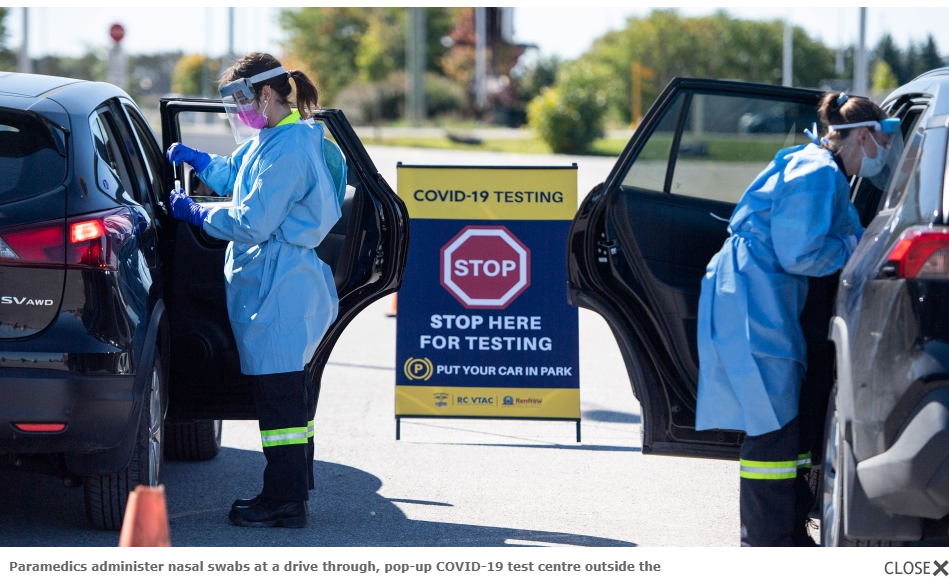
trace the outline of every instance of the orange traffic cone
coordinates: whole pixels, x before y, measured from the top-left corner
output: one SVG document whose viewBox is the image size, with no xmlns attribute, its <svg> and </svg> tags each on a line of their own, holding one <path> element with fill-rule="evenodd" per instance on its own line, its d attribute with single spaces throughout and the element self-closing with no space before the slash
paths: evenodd
<svg viewBox="0 0 949 577">
<path fill-rule="evenodd" d="M 156 487 L 138 486 L 129 496 L 121 530 L 119 542 L 119 547 L 170 547 L 169 527 L 164 488 L 162 484 Z"/>
<path fill-rule="evenodd" d="M 397 317 L 397 293 L 392 295 L 391 305 L 389 311 L 385 312 L 387 317 Z"/>
</svg>

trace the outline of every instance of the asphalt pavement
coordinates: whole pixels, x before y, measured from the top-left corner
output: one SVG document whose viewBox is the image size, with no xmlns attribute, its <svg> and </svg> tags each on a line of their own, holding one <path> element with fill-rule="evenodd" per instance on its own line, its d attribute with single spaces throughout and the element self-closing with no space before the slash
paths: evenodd
<svg viewBox="0 0 949 577">
<path fill-rule="evenodd" d="M 236 528 L 225 519 L 232 499 L 257 494 L 264 464 L 256 422 L 225 421 L 222 451 L 216 459 L 201 463 L 166 462 L 164 473 L 173 546 L 730 546 L 738 544 L 738 464 L 724 461 L 648 456 L 641 454 L 640 411 L 610 329 L 597 314 L 580 310 L 580 356 L 582 443 L 575 443 L 575 425 L 561 422 L 408 419 L 402 421 L 401 440 L 395 441 L 394 400 L 396 319 L 387 318 L 388 298 L 361 312 L 340 339 L 326 368 L 316 419 L 316 489 L 312 495 L 309 527 L 301 530 Z M 90 530 L 85 523 L 82 489 L 64 488 L 52 477 L 0 472 L 0 546 L 114 546 L 118 534 Z M 369 147 L 370 155 L 395 189 L 395 163 L 556 165 L 578 162 L 581 196 L 608 173 L 613 159 L 582 157 L 518 155 Z"/>
</svg>

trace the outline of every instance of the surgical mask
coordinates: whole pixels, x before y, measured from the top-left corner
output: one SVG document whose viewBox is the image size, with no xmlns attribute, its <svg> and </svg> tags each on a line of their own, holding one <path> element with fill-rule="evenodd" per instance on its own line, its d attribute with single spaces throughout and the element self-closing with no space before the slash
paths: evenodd
<svg viewBox="0 0 949 577">
<path fill-rule="evenodd" d="M 884 168 L 886 164 L 886 150 L 878 144 L 872 134 L 873 133 L 869 133 L 870 138 L 874 143 L 876 147 L 876 156 L 873 158 L 868 157 L 864 148 L 861 145 L 861 150 L 863 157 L 858 174 L 859 177 L 871 178 L 878 175 Z"/>
<path fill-rule="evenodd" d="M 259 130 L 267 126 L 266 110 L 269 102 L 265 100 L 263 109 L 259 113 L 251 109 L 242 109 L 238 111 L 239 117 L 247 126 L 255 130 Z"/>
</svg>

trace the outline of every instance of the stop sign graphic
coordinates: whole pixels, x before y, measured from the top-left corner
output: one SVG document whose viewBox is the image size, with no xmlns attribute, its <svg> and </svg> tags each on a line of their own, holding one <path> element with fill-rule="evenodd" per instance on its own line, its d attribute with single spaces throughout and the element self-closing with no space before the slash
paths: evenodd
<svg viewBox="0 0 949 577">
<path fill-rule="evenodd" d="M 504 309 L 530 285 L 530 250 L 504 226 L 467 226 L 441 249 L 440 282 L 464 307 L 475 309 Z"/>
</svg>

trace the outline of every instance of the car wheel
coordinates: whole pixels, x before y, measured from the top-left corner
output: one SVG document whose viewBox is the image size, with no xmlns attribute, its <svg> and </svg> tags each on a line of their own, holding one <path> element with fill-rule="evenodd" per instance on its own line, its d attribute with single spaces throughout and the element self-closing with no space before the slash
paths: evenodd
<svg viewBox="0 0 949 577">
<path fill-rule="evenodd" d="M 146 388 L 143 408 L 130 461 L 124 470 L 114 474 L 85 477 L 84 487 L 86 511 L 90 523 L 97 529 L 118 530 L 121 526 L 129 494 L 139 485 L 157 486 L 161 479 L 163 453 L 164 427 L 163 387 L 164 379 L 159 352 L 155 349 L 152 367 Z"/>
<path fill-rule="evenodd" d="M 200 419 L 194 421 L 166 423 L 165 452 L 165 457 L 171 460 L 201 461 L 213 459 L 220 452 L 221 442 L 222 420 Z"/>
<path fill-rule="evenodd" d="M 852 539 L 846 537 L 843 530 L 843 499 L 844 488 L 841 473 L 843 469 L 843 454 L 841 450 L 843 439 L 843 432 L 838 419 L 836 385 L 829 400 L 825 425 L 825 443 L 821 482 L 822 488 L 821 535 L 821 545 L 825 547 L 882 547 L 901 546 L 905 544 L 900 541 Z"/>
</svg>

